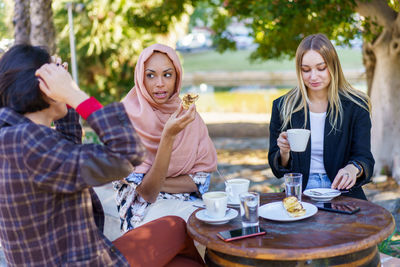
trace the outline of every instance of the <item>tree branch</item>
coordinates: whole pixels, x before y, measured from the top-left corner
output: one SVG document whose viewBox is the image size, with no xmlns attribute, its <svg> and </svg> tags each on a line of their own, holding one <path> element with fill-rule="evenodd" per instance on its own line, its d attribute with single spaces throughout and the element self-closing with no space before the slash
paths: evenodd
<svg viewBox="0 0 400 267">
<path fill-rule="evenodd" d="M 361 16 L 368 17 L 375 22 L 384 27 L 390 27 L 396 19 L 397 13 L 387 5 L 387 0 L 371 0 L 367 1 L 365 0 L 356 0 L 356 12 L 360 14 Z"/>
</svg>

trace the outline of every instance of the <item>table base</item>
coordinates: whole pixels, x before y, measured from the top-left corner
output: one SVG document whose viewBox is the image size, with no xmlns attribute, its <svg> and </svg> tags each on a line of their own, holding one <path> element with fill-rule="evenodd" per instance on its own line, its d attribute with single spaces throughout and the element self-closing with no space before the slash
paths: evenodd
<svg viewBox="0 0 400 267">
<path fill-rule="evenodd" d="M 213 267 L 216 266 L 242 267 L 249 266 L 272 266 L 276 267 L 305 266 L 380 266 L 380 256 L 376 245 L 373 247 L 346 255 L 339 256 L 320 259 L 293 261 L 271 260 L 267 260 L 247 258 L 229 255 L 208 249 L 206 250 L 205 259 L 207 266 Z"/>
</svg>

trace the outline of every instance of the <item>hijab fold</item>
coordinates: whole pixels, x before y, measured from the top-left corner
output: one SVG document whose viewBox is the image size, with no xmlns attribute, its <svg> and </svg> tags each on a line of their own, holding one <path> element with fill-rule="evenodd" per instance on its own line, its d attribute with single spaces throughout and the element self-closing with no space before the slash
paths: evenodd
<svg viewBox="0 0 400 267">
<path fill-rule="evenodd" d="M 144 162 L 135 168 L 135 172 L 140 173 L 147 173 L 154 161 L 161 138 L 162 133 L 165 124 L 171 115 L 179 106 L 181 102 L 179 96 L 182 80 L 182 68 L 178 57 L 174 49 L 161 44 L 155 44 L 143 50 L 139 57 L 135 70 L 135 85 L 122 101 L 129 116 L 130 120 L 140 137 L 142 142 L 147 149 L 147 156 Z M 167 173 L 167 177 L 172 177 L 199 172 L 211 172 L 216 170 L 217 162 L 216 150 L 208 134 L 207 126 L 196 111 L 195 119 L 180 132 L 176 137 L 173 146 L 169 168 Z M 156 103 L 146 89 L 144 85 L 144 65 L 154 52 L 160 52 L 166 54 L 174 65 L 176 73 L 176 87 L 174 93 L 166 103 L 160 104 Z"/>
</svg>

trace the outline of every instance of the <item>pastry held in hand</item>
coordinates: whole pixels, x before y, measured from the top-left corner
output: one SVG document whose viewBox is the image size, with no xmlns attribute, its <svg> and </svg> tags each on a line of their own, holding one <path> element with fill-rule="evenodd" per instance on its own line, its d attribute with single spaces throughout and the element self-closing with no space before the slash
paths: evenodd
<svg viewBox="0 0 400 267">
<path fill-rule="evenodd" d="M 293 196 L 290 196 L 283 199 L 283 203 L 284 207 L 288 213 L 291 217 L 298 217 L 302 216 L 306 214 L 306 210 L 303 208 L 302 204 L 298 201 L 297 197 Z"/>
<path fill-rule="evenodd" d="M 188 109 L 190 106 L 191 105 L 199 98 L 199 95 L 197 94 L 192 93 L 188 93 L 184 95 L 182 99 L 182 105 L 184 109 Z"/>
</svg>

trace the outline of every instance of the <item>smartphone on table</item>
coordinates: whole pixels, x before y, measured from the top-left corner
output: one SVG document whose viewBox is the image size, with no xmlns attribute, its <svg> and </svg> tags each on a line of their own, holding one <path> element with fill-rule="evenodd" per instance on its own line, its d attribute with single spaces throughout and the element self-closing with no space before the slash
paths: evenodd
<svg viewBox="0 0 400 267">
<path fill-rule="evenodd" d="M 351 204 L 337 203 L 326 202 L 324 203 L 316 203 L 316 205 L 318 208 L 318 209 L 327 211 L 340 213 L 345 214 L 353 214 L 361 210 L 360 209 L 360 208 Z"/>
<path fill-rule="evenodd" d="M 217 235 L 218 237 L 227 242 L 229 241 L 241 239 L 266 234 L 266 231 L 262 228 L 258 226 L 253 226 L 251 227 L 247 227 L 225 231 L 219 232 Z"/>
</svg>

